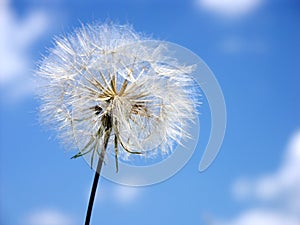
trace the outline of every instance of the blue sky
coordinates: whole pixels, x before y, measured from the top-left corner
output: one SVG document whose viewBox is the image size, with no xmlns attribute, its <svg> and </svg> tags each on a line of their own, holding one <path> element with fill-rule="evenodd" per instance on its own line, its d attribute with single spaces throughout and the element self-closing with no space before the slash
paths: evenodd
<svg viewBox="0 0 300 225">
<path fill-rule="evenodd" d="M 34 98 L 31 76 L 35 68 L 35 64 L 52 44 L 53 36 L 67 33 L 82 24 L 109 20 L 133 24 L 134 28 L 157 39 L 173 42 L 188 48 L 202 58 L 210 67 L 221 85 L 226 103 L 228 118 L 226 134 L 220 153 L 209 169 L 202 173 L 197 170 L 208 134 L 203 131 L 198 147 L 189 163 L 176 175 L 163 183 L 141 188 L 131 188 L 118 185 L 104 179 L 101 180 L 94 208 L 92 223 L 109 225 L 126 224 L 154 225 L 167 224 L 180 225 L 185 224 L 254 225 L 293 225 L 300 224 L 300 206 L 294 199 L 300 198 L 300 133 L 300 104 L 298 98 L 300 94 L 300 3 L 296 0 L 238 0 L 211 0 L 170 1 L 146 0 L 111 1 L 105 0 L 94 1 L 46 0 L 9 1 L 5 0 L 0 3 L 0 162 L 0 223 L 4 225 L 74 225 L 83 224 L 93 173 L 83 159 L 70 160 L 71 153 L 61 147 L 51 132 L 40 126 L 37 120 L 37 102 Z M 205 128 L 209 122 L 209 107 L 205 105 L 200 119 Z"/>
</svg>

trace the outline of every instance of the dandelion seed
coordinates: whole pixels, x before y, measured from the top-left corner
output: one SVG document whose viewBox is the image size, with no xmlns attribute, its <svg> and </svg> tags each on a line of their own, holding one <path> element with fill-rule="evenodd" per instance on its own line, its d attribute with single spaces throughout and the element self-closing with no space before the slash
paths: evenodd
<svg viewBox="0 0 300 225">
<path fill-rule="evenodd" d="M 88 156 L 91 167 L 98 161 L 97 171 L 99 174 L 105 154 L 115 154 L 116 170 L 118 170 L 118 158 L 128 159 L 133 153 L 146 157 L 168 154 L 173 151 L 173 143 L 180 143 L 181 139 L 190 136 L 186 131 L 188 122 L 196 118 L 196 107 L 194 83 L 191 74 L 194 69 L 194 65 L 182 65 L 174 59 L 165 55 L 166 47 L 162 44 L 155 48 L 141 44 L 149 39 L 135 32 L 129 25 L 102 24 L 104 25 L 84 26 L 68 36 L 57 38 L 54 47 L 50 50 L 50 54 L 42 61 L 37 74 L 40 79 L 38 96 L 41 100 L 40 114 L 43 121 L 57 130 L 58 137 L 71 148 L 75 148 L 80 151 L 71 158 Z"/>
</svg>

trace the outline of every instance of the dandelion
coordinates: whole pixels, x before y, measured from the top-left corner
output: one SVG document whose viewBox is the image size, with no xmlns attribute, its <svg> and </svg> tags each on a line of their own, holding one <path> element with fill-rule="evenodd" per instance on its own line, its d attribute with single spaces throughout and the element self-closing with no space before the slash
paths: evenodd
<svg viewBox="0 0 300 225">
<path fill-rule="evenodd" d="M 180 143 L 183 138 L 190 137 L 186 130 L 188 122 L 194 120 L 196 113 L 196 105 L 194 83 L 191 74 L 194 69 L 194 65 L 183 65 L 175 59 L 165 54 L 168 50 L 164 44 L 153 46 L 146 43 L 152 40 L 135 32 L 130 25 L 103 24 L 101 25 L 83 26 L 72 34 L 68 36 L 57 38 L 48 56 L 44 58 L 37 72 L 40 84 L 38 95 L 41 101 L 40 114 L 43 122 L 57 130 L 58 138 L 70 148 L 80 150 L 71 158 L 87 157 L 92 168 L 97 161 L 97 166 L 85 224 L 89 224 L 92 207 L 101 168 L 107 154 L 114 154 L 116 171 L 117 173 L 119 156 L 127 160 L 134 154 L 143 157 L 153 157 L 168 154 L 173 151 L 174 143 Z"/>
</svg>

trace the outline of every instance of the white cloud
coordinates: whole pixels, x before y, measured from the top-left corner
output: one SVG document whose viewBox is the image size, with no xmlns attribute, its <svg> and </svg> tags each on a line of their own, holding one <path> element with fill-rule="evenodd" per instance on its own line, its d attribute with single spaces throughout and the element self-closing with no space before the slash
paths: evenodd
<svg viewBox="0 0 300 225">
<path fill-rule="evenodd" d="M 19 18 L 11 7 L 9 0 L 1 0 L 0 5 L 0 88 L 9 85 L 18 86 L 14 91 L 18 90 L 22 87 L 22 92 L 28 88 L 24 88 L 25 82 L 28 82 L 28 76 L 32 71 L 33 65 L 31 53 L 31 49 L 39 38 L 40 38 L 49 30 L 50 24 L 50 17 L 45 11 L 41 10 L 30 11 L 25 17 Z"/>
<path fill-rule="evenodd" d="M 121 203 L 129 203 L 137 199 L 140 193 L 139 192 L 140 188 L 136 187 L 132 187 L 120 185 L 116 185 L 115 189 L 114 190 L 114 195 L 116 202 Z"/>
<path fill-rule="evenodd" d="M 296 217 L 298 216 L 292 215 L 287 215 L 277 211 L 272 210 L 260 209 L 253 209 L 248 211 L 247 211 L 242 214 L 236 218 L 228 222 L 223 223 L 225 222 L 218 223 L 218 225 L 299 225 L 299 218 Z"/>
<path fill-rule="evenodd" d="M 293 135 L 287 148 L 283 163 L 277 171 L 271 174 L 262 176 L 258 179 L 250 180 L 245 178 L 238 180 L 235 184 L 233 189 L 235 197 L 242 199 L 248 199 L 257 200 L 262 206 L 256 209 L 250 209 L 243 212 L 235 218 L 229 221 L 218 223 L 222 225 L 296 225 L 300 224 L 300 144 L 300 130 Z"/>
<path fill-rule="evenodd" d="M 105 202 L 112 202 L 112 201 L 117 204 L 122 205 L 131 204 L 132 202 L 136 202 L 141 196 L 142 189 L 140 187 L 136 187 L 126 186 L 110 182 L 99 182 L 97 189 L 96 195 L 96 199 L 95 203 L 102 204 L 100 205 L 105 205 Z M 90 196 L 91 187 L 87 188 L 85 193 L 86 201 L 86 202 L 89 200 Z"/>
<path fill-rule="evenodd" d="M 266 201 L 283 200 L 278 198 L 285 197 L 286 202 L 290 204 L 290 206 L 296 207 L 295 209 L 299 210 L 300 215 L 300 200 L 298 205 L 295 206 L 296 197 L 300 198 L 300 134 L 299 130 L 291 139 L 289 144 L 287 150 L 284 160 L 281 166 L 278 171 L 272 174 L 267 175 L 263 176 L 256 180 L 252 181 L 246 179 L 238 180 L 234 187 L 234 194 L 238 197 L 246 197 L 255 198 L 259 200 Z"/>
<path fill-rule="evenodd" d="M 25 224 L 28 225 L 73 225 L 75 224 L 74 219 L 70 216 L 66 215 L 63 213 L 59 211 L 55 210 L 41 210 L 32 213 L 24 220 L 26 221 Z"/>
<path fill-rule="evenodd" d="M 108 183 L 104 182 L 106 183 L 98 183 L 100 184 L 98 187 L 96 199 L 99 204 L 105 204 L 106 201 L 113 201 L 117 204 L 124 205 L 129 204 L 138 200 L 141 195 L 141 188 L 137 187 L 126 186 L 113 183 Z M 89 199 L 90 195 L 90 187 L 87 193 L 87 199 Z"/>
<path fill-rule="evenodd" d="M 197 0 L 198 5 L 203 8 L 207 10 L 215 13 L 220 15 L 232 17 L 241 16 L 249 13 L 253 11 L 259 7 L 262 4 L 263 0 Z"/>
</svg>

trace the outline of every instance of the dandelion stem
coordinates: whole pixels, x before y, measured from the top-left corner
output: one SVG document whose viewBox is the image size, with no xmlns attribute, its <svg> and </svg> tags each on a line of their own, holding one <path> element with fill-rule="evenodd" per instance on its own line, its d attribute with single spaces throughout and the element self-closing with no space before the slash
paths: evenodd
<svg viewBox="0 0 300 225">
<path fill-rule="evenodd" d="M 95 173 L 94 179 L 91 191 L 88 207 L 86 215 L 85 224 L 85 225 L 89 225 L 90 224 L 90 220 L 93 206 L 98 183 L 100 175 L 101 168 L 103 163 L 103 158 L 99 158 L 97 167 L 97 171 Z"/>
<path fill-rule="evenodd" d="M 97 168 L 95 172 L 94 180 L 92 186 L 90 197 L 88 205 L 87 213 L 86 214 L 85 225 L 89 225 L 90 223 L 91 216 L 96 192 L 99 179 L 103 162 L 105 153 L 108 143 L 111 131 L 111 128 L 107 127 L 106 132 L 104 136 L 104 145 L 101 151 L 101 153 L 98 160 Z"/>
</svg>

